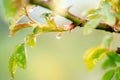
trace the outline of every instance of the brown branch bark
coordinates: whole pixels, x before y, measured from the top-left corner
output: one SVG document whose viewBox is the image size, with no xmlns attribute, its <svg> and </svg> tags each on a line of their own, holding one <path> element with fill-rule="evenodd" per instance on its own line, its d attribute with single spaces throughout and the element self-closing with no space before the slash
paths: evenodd
<svg viewBox="0 0 120 80">
<path fill-rule="evenodd" d="M 60 8 L 60 11 L 56 10 L 54 10 L 54 6 L 51 5 L 54 5 L 50 3 L 52 2 L 40 0 L 29 0 L 31 4 L 38 5 L 42 7 L 50 10 L 56 13 L 61 16 L 66 18 L 71 21 L 78 26 L 83 27 L 86 22 L 88 22 L 88 20 L 84 18 L 79 18 L 81 17 L 76 16 L 68 11 L 70 9 L 66 8 L 67 9 Z M 109 32 L 113 32 L 120 33 L 120 32 L 116 32 L 113 27 L 114 26 L 111 26 L 105 23 L 100 23 L 96 28 L 96 29 L 101 30 L 108 31 Z"/>
</svg>

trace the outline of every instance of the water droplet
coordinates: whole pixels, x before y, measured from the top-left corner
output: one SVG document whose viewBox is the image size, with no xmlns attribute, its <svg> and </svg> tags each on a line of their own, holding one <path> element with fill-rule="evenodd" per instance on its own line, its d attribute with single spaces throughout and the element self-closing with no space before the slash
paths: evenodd
<svg viewBox="0 0 120 80">
<path fill-rule="evenodd" d="M 61 38 L 62 32 L 58 32 L 60 33 L 57 33 L 56 38 L 59 39 Z"/>
<path fill-rule="evenodd" d="M 58 35 L 56 35 L 56 38 L 58 39 L 62 38 Z"/>
</svg>

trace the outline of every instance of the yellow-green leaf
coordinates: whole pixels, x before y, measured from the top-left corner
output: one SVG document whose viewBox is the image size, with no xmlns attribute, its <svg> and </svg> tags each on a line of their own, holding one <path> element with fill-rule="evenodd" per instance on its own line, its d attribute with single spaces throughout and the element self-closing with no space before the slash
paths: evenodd
<svg viewBox="0 0 120 80">
<path fill-rule="evenodd" d="M 88 16 L 92 14 L 95 14 L 96 13 L 96 9 L 91 9 L 87 11 L 86 11 L 84 15 L 84 16 Z"/>
<path fill-rule="evenodd" d="M 57 28 L 53 28 L 43 24 L 44 25 L 39 25 L 39 31 L 42 32 L 61 32 L 68 31 L 63 28 L 64 27 Z"/>
<path fill-rule="evenodd" d="M 120 80 L 120 67 L 117 67 L 116 70 L 116 80 Z"/>
<path fill-rule="evenodd" d="M 49 19 L 50 18 L 46 18 L 46 21 L 50 27 L 55 28 L 57 28 L 57 26 L 53 18 Z"/>
<path fill-rule="evenodd" d="M 16 62 L 19 67 L 24 69 L 25 67 L 26 69 L 26 54 L 25 47 L 25 43 L 22 43 L 16 46 L 14 54 L 15 54 L 15 58 Z"/>
<path fill-rule="evenodd" d="M 113 75 L 114 77 L 114 73 L 115 71 L 114 70 L 110 70 L 108 71 L 103 75 L 102 80 L 112 80 Z"/>
<path fill-rule="evenodd" d="M 86 36 L 86 34 L 90 34 L 93 30 L 94 29 L 95 29 L 100 22 L 102 18 L 98 17 L 96 18 L 95 18 L 86 23 L 83 29 L 83 32 Z"/>
<path fill-rule="evenodd" d="M 56 28 L 57 28 L 57 26 L 55 22 L 53 17 L 56 15 L 52 13 L 43 13 L 42 16 L 43 17 L 45 18 L 47 23 L 49 27 Z"/>
<path fill-rule="evenodd" d="M 17 64 L 15 59 L 15 55 L 14 54 L 10 57 L 9 62 L 9 64 L 8 65 L 10 73 L 12 78 L 14 78 L 15 73 Z"/>
<path fill-rule="evenodd" d="M 103 58 L 107 51 L 107 49 L 100 47 L 94 47 L 96 48 L 92 48 L 88 50 L 87 50 L 84 56 L 84 60 L 86 65 L 89 70 L 93 69 L 96 64 Z"/>
<path fill-rule="evenodd" d="M 27 1 L 25 0 L 3 0 L 3 5 L 5 10 L 4 10 L 7 18 L 13 18 L 17 15 L 15 14 L 19 14 L 19 11 L 24 7 L 23 3 L 26 4 L 27 4 Z"/>
<path fill-rule="evenodd" d="M 36 36 L 33 34 L 29 34 L 26 38 L 26 42 L 28 46 L 33 47 L 36 45 Z"/>
<path fill-rule="evenodd" d="M 12 0 L 2 0 L 4 1 L 4 5 L 6 16 L 10 17 L 8 16 L 14 16 L 17 10 L 16 9 L 15 5 L 12 4 Z"/>
</svg>

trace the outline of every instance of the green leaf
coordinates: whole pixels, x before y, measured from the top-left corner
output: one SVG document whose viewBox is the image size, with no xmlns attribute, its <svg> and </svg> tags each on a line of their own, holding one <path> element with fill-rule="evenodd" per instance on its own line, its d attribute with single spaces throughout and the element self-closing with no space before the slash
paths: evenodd
<svg viewBox="0 0 120 80">
<path fill-rule="evenodd" d="M 83 29 L 83 33 L 85 34 L 89 34 L 94 30 L 92 29 L 96 28 L 99 23 L 100 23 L 101 19 L 100 17 L 96 17 L 98 18 L 93 19 L 86 23 Z"/>
<path fill-rule="evenodd" d="M 33 31 L 33 34 L 37 34 L 40 33 L 40 27 L 38 26 L 36 26 Z"/>
<path fill-rule="evenodd" d="M 49 13 L 45 13 L 41 14 L 41 17 L 46 18 L 50 18 L 55 16 L 55 14 L 50 12 Z"/>
<path fill-rule="evenodd" d="M 102 65 L 103 70 L 104 69 L 112 67 L 116 67 L 117 66 L 115 62 L 113 60 L 109 59 L 108 59 L 104 61 Z"/>
<path fill-rule="evenodd" d="M 120 67 L 117 67 L 116 70 L 116 80 L 120 80 Z"/>
<path fill-rule="evenodd" d="M 25 47 L 25 43 L 20 43 L 22 44 L 17 45 L 15 49 L 15 52 L 14 52 L 17 65 L 21 68 L 25 69 L 26 67 L 26 54 Z"/>
<path fill-rule="evenodd" d="M 33 47 L 36 45 L 36 36 L 33 34 L 29 34 L 26 38 L 26 42 L 28 46 Z"/>
<path fill-rule="evenodd" d="M 50 18 L 46 18 L 46 22 L 48 23 L 49 27 L 56 28 L 57 28 L 57 26 L 53 18 L 49 19 Z"/>
<path fill-rule="evenodd" d="M 115 16 L 114 16 L 112 12 L 111 14 L 111 9 L 110 11 L 111 7 L 109 3 L 104 1 L 104 2 L 101 3 L 101 15 L 103 16 L 103 20 L 108 24 L 110 25 L 114 25 L 115 23 Z"/>
<path fill-rule="evenodd" d="M 17 64 L 16 61 L 14 53 L 10 58 L 9 60 L 9 64 L 8 67 L 12 78 L 14 78 L 15 73 Z"/>
<path fill-rule="evenodd" d="M 114 70 L 110 70 L 108 71 L 103 75 L 102 80 L 111 80 L 114 75 L 115 70 L 114 72 Z"/>
<path fill-rule="evenodd" d="M 41 16 L 45 18 L 48 25 L 48 26 L 53 28 L 57 28 L 57 26 L 53 18 L 55 15 L 54 13 L 43 13 Z"/>
<path fill-rule="evenodd" d="M 16 10 L 17 11 L 15 6 L 13 5 L 12 0 L 3 0 L 4 4 L 5 12 L 7 17 L 14 16 L 16 14 Z"/>
<path fill-rule="evenodd" d="M 111 51 L 107 53 L 107 55 L 110 59 L 115 61 L 116 62 L 120 62 L 120 58 L 119 53 L 118 55 L 115 51 Z"/>
<path fill-rule="evenodd" d="M 104 47 L 109 48 L 111 45 L 113 39 L 112 35 L 107 35 L 103 38 L 102 45 Z"/>
<path fill-rule="evenodd" d="M 22 10 L 23 6 L 24 6 L 23 3 L 26 4 L 28 3 L 24 0 L 3 0 L 3 3 L 5 11 L 6 16 L 9 20 L 9 18 L 13 18 L 17 15 L 15 14 L 19 14 L 19 11 Z"/>
<path fill-rule="evenodd" d="M 93 69 L 96 64 L 103 58 L 107 51 L 105 48 L 99 47 L 94 47 L 96 48 L 92 48 L 88 50 L 87 50 L 84 56 L 84 60 L 86 65 L 89 70 Z"/>
</svg>

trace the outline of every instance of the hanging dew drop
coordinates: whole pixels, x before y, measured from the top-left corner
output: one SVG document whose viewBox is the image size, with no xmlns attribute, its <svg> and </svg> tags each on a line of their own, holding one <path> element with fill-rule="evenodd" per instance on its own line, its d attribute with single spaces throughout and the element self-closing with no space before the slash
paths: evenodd
<svg viewBox="0 0 120 80">
<path fill-rule="evenodd" d="M 58 35 L 57 36 L 56 34 L 56 38 L 59 39 L 62 37 Z"/>
<path fill-rule="evenodd" d="M 62 32 L 58 32 L 60 33 L 57 33 L 56 38 L 59 39 L 61 38 Z"/>
</svg>

